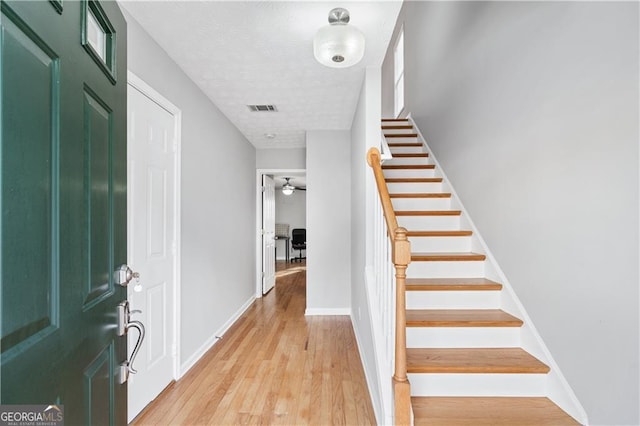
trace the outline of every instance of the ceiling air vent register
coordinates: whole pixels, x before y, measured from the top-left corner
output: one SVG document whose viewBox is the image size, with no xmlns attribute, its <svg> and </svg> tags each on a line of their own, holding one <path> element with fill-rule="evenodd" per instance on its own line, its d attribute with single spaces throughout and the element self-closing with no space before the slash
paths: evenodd
<svg viewBox="0 0 640 426">
<path fill-rule="evenodd" d="M 251 112 L 277 112 L 277 109 L 275 105 L 247 105 Z"/>
</svg>

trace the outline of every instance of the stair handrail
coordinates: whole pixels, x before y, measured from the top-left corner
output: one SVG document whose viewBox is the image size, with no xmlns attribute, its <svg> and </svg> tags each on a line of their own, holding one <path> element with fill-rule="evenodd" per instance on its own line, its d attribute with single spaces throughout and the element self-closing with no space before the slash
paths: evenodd
<svg viewBox="0 0 640 426">
<path fill-rule="evenodd" d="M 407 375 L 406 342 L 406 270 L 411 260 L 411 251 L 406 228 L 398 226 L 397 220 L 383 173 L 381 163 L 382 158 L 379 150 L 374 147 L 367 152 L 367 162 L 373 171 L 387 227 L 392 249 L 392 261 L 395 267 L 396 289 L 395 324 L 395 353 L 394 374 L 392 379 L 394 394 L 394 424 L 399 425 L 411 425 L 410 385 Z"/>
<path fill-rule="evenodd" d="M 385 132 L 381 130 L 381 141 L 380 145 L 381 151 L 381 163 L 387 160 L 388 160 L 392 159 L 392 155 L 388 142 L 384 133 Z"/>
</svg>

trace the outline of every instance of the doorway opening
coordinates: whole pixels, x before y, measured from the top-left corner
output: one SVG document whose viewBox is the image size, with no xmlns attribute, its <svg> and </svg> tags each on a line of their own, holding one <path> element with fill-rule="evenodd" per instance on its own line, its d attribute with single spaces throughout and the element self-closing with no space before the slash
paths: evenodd
<svg viewBox="0 0 640 426">
<path fill-rule="evenodd" d="M 306 169 L 257 169 L 256 181 L 256 297 L 260 298 L 274 287 L 276 270 L 287 269 L 287 265 L 293 261 L 302 261 L 294 258 L 304 256 L 304 251 L 293 250 L 291 246 L 291 238 L 293 229 L 306 229 Z"/>
</svg>

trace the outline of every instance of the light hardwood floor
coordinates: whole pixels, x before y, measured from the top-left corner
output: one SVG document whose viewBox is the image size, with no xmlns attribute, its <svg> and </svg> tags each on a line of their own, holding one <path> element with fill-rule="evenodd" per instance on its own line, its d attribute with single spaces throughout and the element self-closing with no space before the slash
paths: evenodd
<svg viewBox="0 0 640 426">
<path fill-rule="evenodd" d="M 276 287 L 266 297 L 257 300 L 212 349 L 179 381 L 171 385 L 134 420 L 133 425 L 238 425 L 242 424 L 287 425 L 365 425 L 376 424 L 350 319 L 346 316 L 304 317 L 306 272 L 304 263 L 285 264 L 278 262 Z"/>
</svg>

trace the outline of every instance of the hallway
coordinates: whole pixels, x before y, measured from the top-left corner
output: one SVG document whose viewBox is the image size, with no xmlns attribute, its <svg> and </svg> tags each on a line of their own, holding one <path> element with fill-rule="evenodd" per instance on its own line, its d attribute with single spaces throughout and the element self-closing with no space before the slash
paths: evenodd
<svg viewBox="0 0 640 426">
<path fill-rule="evenodd" d="M 229 330 L 221 340 L 178 382 L 172 384 L 134 420 L 133 425 L 169 424 L 176 425 L 284 424 L 289 425 L 360 425 L 375 424 L 375 419 L 350 319 L 346 316 L 304 317 L 305 300 L 306 264 L 277 262 L 276 287 L 263 298 L 256 301 Z"/>
</svg>

